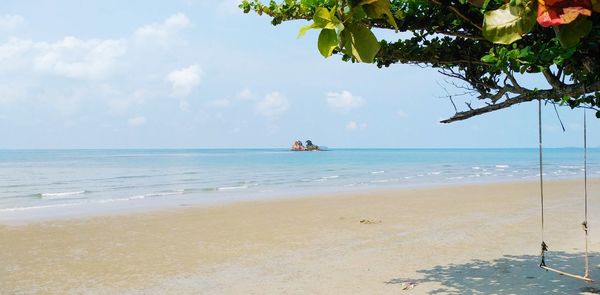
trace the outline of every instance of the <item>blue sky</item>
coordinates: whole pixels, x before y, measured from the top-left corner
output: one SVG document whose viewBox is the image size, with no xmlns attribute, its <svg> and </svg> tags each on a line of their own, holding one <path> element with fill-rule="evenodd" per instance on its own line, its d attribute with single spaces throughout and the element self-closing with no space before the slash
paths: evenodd
<svg viewBox="0 0 600 295">
<path fill-rule="evenodd" d="M 316 32 L 310 32 L 302 39 L 296 39 L 298 29 L 305 22 L 291 22 L 274 28 L 267 17 L 240 14 L 234 0 L 137 1 L 32 1 L 3 1 L 0 11 L 0 148 L 199 148 L 222 147 L 287 147 L 296 139 L 311 139 L 318 144 L 336 147 L 535 147 L 537 138 L 536 104 L 532 103 L 449 125 L 439 124 L 439 120 L 453 114 L 452 105 L 443 97 L 445 78 L 434 70 L 406 65 L 396 65 L 386 69 L 379 69 L 372 65 L 344 63 L 337 57 L 323 60 L 316 48 Z M 546 107 L 544 132 L 547 146 L 581 146 L 581 111 L 559 110 L 568 132 L 563 133 L 551 107 Z M 599 146 L 600 121 L 589 118 L 590 145 Z M 526 83 L 543 88 L 547 87 L 538 78 L 527 78 Z M 386 37 L 395 38 L 394 34 L 385 33 Z M 448 86 L 450 92 L 461 92 Z"/>
</svg>

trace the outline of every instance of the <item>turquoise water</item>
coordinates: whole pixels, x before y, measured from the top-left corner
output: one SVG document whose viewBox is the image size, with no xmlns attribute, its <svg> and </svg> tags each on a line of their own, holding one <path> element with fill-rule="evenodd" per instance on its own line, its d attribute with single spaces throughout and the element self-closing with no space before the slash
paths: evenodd
<svg viewBox="0 0 600 295">
<path fill-rule="evenodd" d="M 292 152 L 282 149 L 200 149 L 196 150 L 0 150 L 0 217 L 43 215 L 50 210 L 56 214 L 89 212 L 102 207 L 114 209 L 131 207 L 160 206 L 254 198 L 287 196 L 299 194 L 370 189 L 505 181 L 534 180 L 538 177 L 537 149 L 335 149 L 323 152 Z M 573 178 L 582 176 L 582 149 L 545 149 L 545 173 L 548 178 Z M 600 149 L 591 149 L 588 153 L 590 176 L 600 176 Z"/>
</svg>

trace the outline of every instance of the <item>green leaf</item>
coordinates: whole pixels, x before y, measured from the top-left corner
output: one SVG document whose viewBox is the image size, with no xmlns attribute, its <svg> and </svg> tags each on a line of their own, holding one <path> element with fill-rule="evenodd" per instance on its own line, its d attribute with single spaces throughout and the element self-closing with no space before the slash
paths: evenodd
<svg viewBox="0 0 600 295">
<path fill-rule="evenodd" d="M 342 35 L 344 46 L 344 52 L 349 55 L 353 56 L 357 61 L 367 63 L 372 63 L 376 55 L 380 49 L 380 45 L 375 36 L 368 28 L 358 24 L 350 24 L 342 31 Z"/>
<path fill-rule="evenodd" d="M 482 62 L 488 63 L 492 63 L 496 61 L 498 59 L 493 55 L 490 54 L 483 56 L 481 59 Z"/>
<path fill-rule="evenodd" d="M 315 11 L 315 13 L 313 17 L 314 24 L 319 28 L 335 29 L 336 27 L 340 22 L 335 16 L 334 13 L 323 7 L 318 7 Z"/>
<path fill-rule="evenodd" d="M 353 20 L 358 21 L 365 19 L 367 16 L 367 15 L 363 7 L 361 6 L 357 6 L 353 8 L 352 9 L 352 16 L 351 16 Z"/>
<path fill-rule="evenodd" d="M 315 10 L 315 14 L 313 16 L 313 23 L 307 26 L 301 27 L 298 34 L 298 38 L 302 37 L 308 30 L 313 29 L 336 29 L 342 30 L 344 26 L 335 15 L 335 7 L 331 9 L 331 11 L 323 7 L 319 7 Z"/>
<path fill-rule="evenodd" d="M 483 36 L 491 42 L 499 44 L 510 44 L 522 38 L 523 35 L 531 31 L 536 22 L 535 11 L 526 6 L 521 1 L 521 5 L 513 6 L 506 4 L 503 5 L 498 9 L 486 12 L 484 15 L 483 32 Z"/>
<path fill-rule="evenodd" d="M 318 39 L 318 49 L 321 54 L 326 58 L 332 55 L 333 50 L 337 47 L 339 43 L 336 31 L 331 29 L 323 29 L 320 33 Z"/>
<path fill-rule="evenodd" d="M 592 22 L 586 17 L 579 16 L 576 20 L 568 24 L 562 25 L 554 28 L 558 28 L 555 31 L 560 42 L 563 48 L 568 48 L 575 47 L 579 43 L 580 39 L 584 37 L 589 34 L 592 29 Z"/>
<path fill-rule="evenodd" d="M 300 28 L 299 32 L 297 37 L 299 38 L 305 35 L 306 32 L 311 29 L 316 29 L 320 28 L 314 23 L 309 24 L 311 25 L 304 26 Z"/>
<path fill-rule="evenodd" d="M 391 5 L 389 0 L 364 0 L 359 3 L 360 6 L 363 6 L 364 10 L 369 17 L 376 19 L 385 18 L 387 22 L 391 25 L 397 30 L 398 28 L 397 24 L 395 21 L 393 13 L 391 11 Z"/>
</svg>

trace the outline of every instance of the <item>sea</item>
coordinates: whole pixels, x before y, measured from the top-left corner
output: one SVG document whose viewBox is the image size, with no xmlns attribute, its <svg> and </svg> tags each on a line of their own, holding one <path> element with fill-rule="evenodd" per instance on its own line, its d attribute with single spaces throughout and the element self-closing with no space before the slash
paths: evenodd
<svg viewBox="0 0 600 295">
<path fill-rule="evenodd" d="M 316 152 L 293 152 L 286 149 L 159 149 L 43 150 L 0 150 L 0 222 L 74 216 L 152 208 L 163 208 L 258 199 L 293 197 L 326 193 L 414 187 L 423 187 L 495 182 L 536 181 L 539 177 L 538 149 L 342 149 Z M 583 150 L 579 148 L 544 148 L 544 176 L 548 179 L 583 178 Z M 588 149 L 588 176 L 600 178 L 600 148 Z"/>
</svg>

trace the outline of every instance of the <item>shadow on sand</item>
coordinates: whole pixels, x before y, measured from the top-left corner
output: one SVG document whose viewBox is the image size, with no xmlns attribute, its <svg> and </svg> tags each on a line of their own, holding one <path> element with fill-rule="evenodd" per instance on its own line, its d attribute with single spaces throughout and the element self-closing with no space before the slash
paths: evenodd
<svg viewBox="0 0 600 295">
<path fill-rule="evenodd" d="M 420 284 L 436 283 L 442 286 L 428 292 L 427 294 L 600 294 L 600 257 L 596 251 L 590 255 L 590 277 L 596 281 L 592 283 L 586 283 L 580 280 L 569 278 L 550 272 L 545 271 L 539 268 L 539 256 L 531 255 L 512 256 L 508 255 L 490 261 L 476 260 L 463 264 L 452 264 L 416 271 L 423 275 L 421 279 L 401 278 L 392 278 L 384 283 L 389 284 L 401 284 L 405 282 L 415 282 L 418 286 L 413 290 L 418 291 Z M 552 267 L 575 274 L 583 274 L 583 253 L 549 252 L 547 256 L 547 264 Z"/>
</svg>

